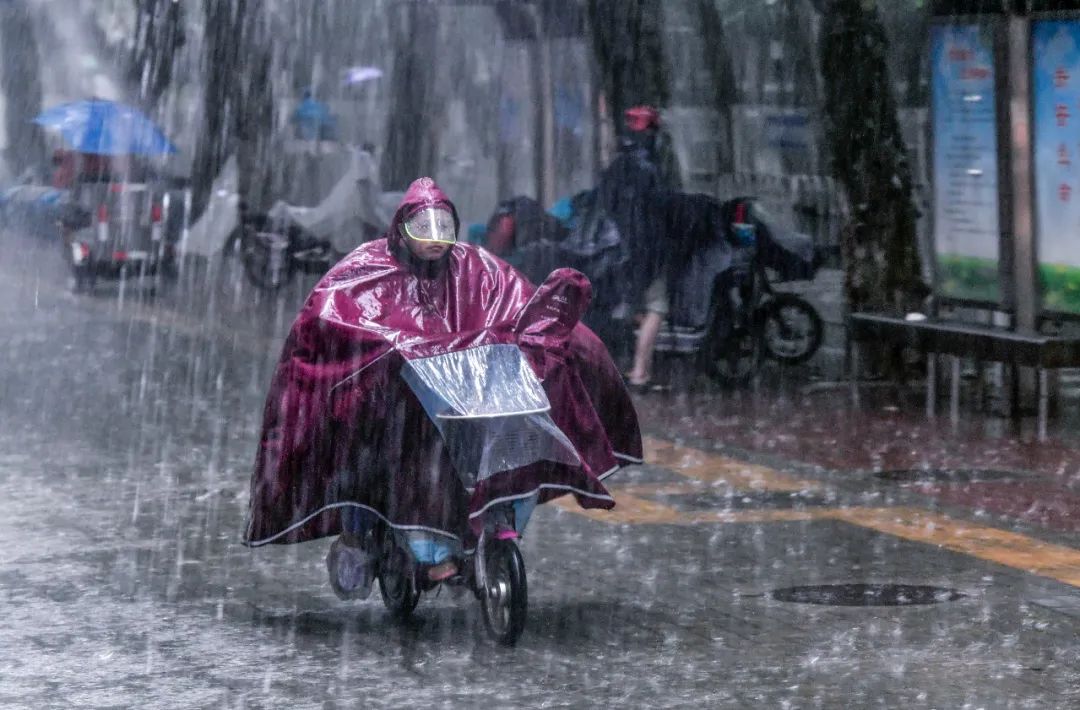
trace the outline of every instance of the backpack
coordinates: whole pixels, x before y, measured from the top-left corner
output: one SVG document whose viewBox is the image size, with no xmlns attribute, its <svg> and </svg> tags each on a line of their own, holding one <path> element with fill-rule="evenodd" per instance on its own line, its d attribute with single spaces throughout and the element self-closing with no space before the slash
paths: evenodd
<svg viewBox="0 0 1080 710">
<path fill-rule="evenodd" d="M 616 224 L 599 203 L 595 190 L 578 194 L 573 200 L 575 219 L 569 234 L 559 245 L 562 256 L 567 265 L 584 273 L 592 281 L 595 305 L 602 307 L 608 304 L 616 305 L 627 297 L 622 293 L 623 275 L 630 262 L 629 250 Z"/>
</svg>

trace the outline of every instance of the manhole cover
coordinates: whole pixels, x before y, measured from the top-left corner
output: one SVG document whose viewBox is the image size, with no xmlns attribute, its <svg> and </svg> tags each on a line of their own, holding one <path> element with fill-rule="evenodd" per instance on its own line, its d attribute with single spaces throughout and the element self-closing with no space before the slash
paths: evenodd
<svg viewBox="0 0 1080 710">
<path fill-rule="evenodd" d="M 898 483 L 915 483 L 924 482 L 947 483 L 968 483 L 988 481 L 1014 480 L 1024 478 L 1023 474 L 1011 471 L 988 469 L 897 469 L 875 472 L 873 476 L 883 481 Z"/>
<path fill-rule="evenodd" d="M 895 606 L 924 605 L 957 600 L 963 597 L 963 594 L 953 589 L 922 585 L 890 584 L 837 584 L 828 585 L 798 586 L 774 590 L 771 595 L 774 600 L 797 603 L 843 606 Z"/>
</svg>

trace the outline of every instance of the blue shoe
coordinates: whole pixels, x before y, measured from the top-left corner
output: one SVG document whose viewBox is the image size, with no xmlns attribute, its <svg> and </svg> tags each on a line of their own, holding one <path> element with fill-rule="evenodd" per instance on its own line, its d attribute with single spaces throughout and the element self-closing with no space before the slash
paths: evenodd
<svg viewBox="0 0 1080 710">
<path fill-rule="evenodd" d="M 338 598 L 346 601 L 366 599 L 370 593 L 375 574 L 376 556 L 362 547 L 346 544 L 340 536 L 332 542 L 326 560 L 330 585 Z"/>
</svg>

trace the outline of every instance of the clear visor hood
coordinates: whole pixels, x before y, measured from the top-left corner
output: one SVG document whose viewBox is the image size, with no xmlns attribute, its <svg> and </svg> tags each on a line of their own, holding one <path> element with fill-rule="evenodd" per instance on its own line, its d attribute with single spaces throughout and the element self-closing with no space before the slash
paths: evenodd
<svg viewBox="0 0 1080 710">
<path fill-rule="evenodd" d="M 404 223 L 406 235 L 411 239 L 420 242 L 431 242 L 453 244 L 457 241 L 456 227 L 453 215 L 447 209 L 433 208 L 425 208 L 411 215 Z"/>
</svg>

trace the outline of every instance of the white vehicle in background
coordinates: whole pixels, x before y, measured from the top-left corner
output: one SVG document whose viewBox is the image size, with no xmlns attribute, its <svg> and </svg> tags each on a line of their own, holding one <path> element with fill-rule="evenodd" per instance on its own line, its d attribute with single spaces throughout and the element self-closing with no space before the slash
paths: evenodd
<svg viewBox="0 0 1080 710">
<path fill-rule="evenodd" d="M 82 208 L 81 213 L 90 219 L 61 219 L 60 224 L 65 253 L 72 271 L 75 291 L 92 291 L 99 278 L 115 279 L 136 278 L 142 281 L 148 277 L 171 274 L 175 264 L 175 246 L 166 236 L 161 190 L 151 183 L 117 181 L 81 182 L 72 187 L 72 204 Z"/>
</svg>

